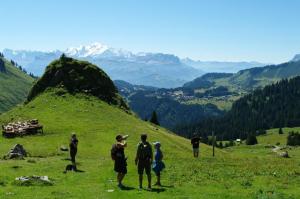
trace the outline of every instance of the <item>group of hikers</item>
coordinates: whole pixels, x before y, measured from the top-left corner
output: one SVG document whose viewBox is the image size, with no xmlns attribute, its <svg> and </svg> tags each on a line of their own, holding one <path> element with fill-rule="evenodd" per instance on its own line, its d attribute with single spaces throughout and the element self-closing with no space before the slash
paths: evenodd
<svg viewBox="0 0 300 199">
<path fill-rule="evenodd" d="M 153 159 L 153 153 L 151 144 L 147 140 L 147 134 L 141 134 L 141 141 L 138 145 L 135 160 L 135 164 L 137 168 L 139 176 L 139 189 L 142 189 L 143 177 L 144 172 L 146 173 L 148 181 L 148 189 L 151 189 L 151 168 L 155 173 L 157 177 L 157 182 L 153 185 L 161 186 L 160 178 L 161 172 L 165 167 L 165 165 L 162 160 L 163 158 L 163 154 L 161 150 L 161 146 L 160 142 L 153 143 L 155 150 L 155 154 Z M 123 179 L 127 173 L 127 160 L 124 150 L 127 146 L 126 140 L 128 137 L 128 135 L 116 135 L 116 143 L 112 147 L 111 152 L 111 156 L 114 161 L 114 169 L 118 174 L 117 175 L 118 186 L 121 190 L 125 187 L 122 183 Z"/>
<path fill-rule="evenodd" d="M 156 175 L 157 179 L 155 186 L 161 186 L 161 171 L 166 167 L 163 161 L 163 154 L 161 150 L 161 142 L 154 142 L 153 145 L 155 149 L 154 157 L 151 144 L 147 140 L 147 134 L 142 134 L 140 138 L 141 140 L 138 145 L 135 160 L 135 164 L 137 168 L 139 176 L 139 189 L 143 189 L 143 176 L 144 172 L 146 173 L 148 182 L 148 190 L 152 190 L 151 181 L 151 170 L 153 170 Z M 125 187 L 122 183 L 124 178 L 127 173 L 127 158 L 125 155 L 125 149 L 127 145 L 126 139 L 130 136 L 120 134 L 116 136 L 116 143 L 112 145 L 111 152 L 111 157 L 114 162 L 114 170 L 117 174 L 117 179 L 119 189 L 124 189 Z M 69 146 L 70 148 L 70 155 L 73 167 L 74 167 L 76 171 L 76 162 L 75 158 L 77 153 L 78 140 L 75 133 L 72 133 Z M 193 154 L 196 159 L 199 155 L 200 137 L 195 134 L 191 141 L 193 148 Z"/>
</svg>

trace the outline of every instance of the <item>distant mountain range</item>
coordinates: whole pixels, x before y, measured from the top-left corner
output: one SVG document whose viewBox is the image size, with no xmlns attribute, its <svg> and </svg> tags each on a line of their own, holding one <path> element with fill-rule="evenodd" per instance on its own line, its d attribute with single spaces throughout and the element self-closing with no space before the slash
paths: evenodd
<svg viewBox="0 0 300 199">
<path fill-rule="evenodd" d="M 300 61 L 300 54 L 296 54 L 292 60 L 291 61 L 295 62 L 296 61 Z"/>
<path fill-rule="evenodd" d="M 95 43 L 87 46 L 81 46 L 77 48 L 69 48 L 64 51 L 53 51 L 49 52 L 33 51 L 4 49 L 3 54 L 8 58 L 14 60 L 24 67 L 28 71 L 40 76 L 44 72 L 45 66 L 49 64 L 53 60 L 58 58 L 63 53 L 71 57 L 92 62 L 103 69 L 112 79 L 119 79 L 127 81 L 131 83 L 152 86 L 163 87 L 167 88 L 180 86 L 185 82 L 191 80 L 205 72 L 182 63 L 178 57 L 170 54 L 154 53 L 139 53 L 135 54 L 126 50 L 110 48 L 99 43 Z"/>
<path fill-rule="evenodd" d="M 297 55 L 295 58 L 288 62 L 276 65 L 269 65 L 262 67 L 258 67 L 242 70 L 236 73 L 208 73 L 193 80 L 193 81 L 185 83 L 183 87 L 191 88 L 206 89 L 215 87 L 220 86 L 225 86 L 235 91 L 240 90 L 250 91 L 256 88 L 265 86 L 280 80 L 284 78 L 289 78 L 294 77 L 300 75 L 300 58 L 297 62 Z"/>
<path fill-rule="evenodd" d="M 160 87 L 161 88 L 173 88 L 181 86 L 185 83 L 207 72 L 236 72 L 242 69 L 263 66 L 264 64 L 256 62 L 206 62 L 196 61 L 189 59 L 181 59 L 174 55 L 159 53 L 133 53 L 127 50 L 112 48 L 98 43 L 94 43 L 90 45 L 69 48 L 64 51 L 59 50 L 46 52 L 40 51 L 17 50 L 5 49 L 3 51 L 4 56 L 15 61 L 22 66 L 28 71 L 38 76 L 40 76 L 44 71 L 45 67 L 53 60 L 58 58 L 63 53 L 71 57 L 89 61 L 99 66 L 114 80 L 123 80 L 133 84 Z"/>
<path fill-rule="evenodd" d="M 253 61 L 251 62 L 244 62 L 246 61 L 240 62 L 236 62 L 208 61 L 197 61 L 187 58 L 183 59 L 180 61 L 185 64 L 193 67 L 197 69 L 200 69 L 208 73 L 214 72 L 223 73 L 235 73 L 241 70 L 256 67 L 261 67 L 266 65 L 268 64 Z"/>
</svg>

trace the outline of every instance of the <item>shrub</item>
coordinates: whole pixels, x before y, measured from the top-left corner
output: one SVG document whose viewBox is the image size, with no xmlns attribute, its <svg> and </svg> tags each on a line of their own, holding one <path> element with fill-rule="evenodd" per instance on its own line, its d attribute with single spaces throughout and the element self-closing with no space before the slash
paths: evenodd
<svg viewBox="0 0 300 199">
<path fill-rule="evenodd" d="M 208 144 L 208 137 L 207 136 L 203 136 L 201 139 L 201 142 L 207 144 Z"/>
<path fill-rule="evenodd" d="M 232 140 L 230 140 L 228 144 L 230 146 L 235 146 L 235 142 Z"/>
<path fill-rule="evenodd" d="M 287 145 L 292 146 L 299 146 L 300 144 L 300 134 L 297 132 L 292 132 L 294 131 L 290 132 L 289 133 L 289 134 L 287 138 Z"/>
<path fill-rule="evenodd" d="M 249 145 L 254 145 L 258 143 L 255 135 L 253 134 L 248 134 L 246 141 L 246 144 Z"/>
<path fill-rule="evenodd" d="M 222 141 L 220 141 L 218 146 L 219 148 L 223 148 L 224 147 Z"/>
<path fill-rule="evenodd" d="M 216 147 L 216 140 L 215 138 L 214 140 L 212 136 L 208 136 L 208 140 L 207 144 L 209 145 L 213 145 L 213 143 L 214 143 Z"/>
<path fill-rule="evenodd" d="M 279 128 L 279 129 L 278 133 L 281 134 L 283 134 L 283 132 L 282 128 Z"/>
<path fill-rule="evenodd" d="M 256 135 L 265 135 L 266 134 L 266 130 L 262 129 L 260 129 L 256 131 Z"/>
</svg>

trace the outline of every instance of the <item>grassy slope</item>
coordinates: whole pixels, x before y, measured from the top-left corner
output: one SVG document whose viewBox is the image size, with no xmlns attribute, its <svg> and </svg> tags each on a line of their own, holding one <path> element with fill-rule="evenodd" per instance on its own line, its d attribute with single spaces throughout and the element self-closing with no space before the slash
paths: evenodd
<svg viewBox="0 0 300 199">
<path fill-rule="evenodd" d="M 57 97 L 51 92 L 46 92 L 24 107 L 18 107 L 0 117 L 0 123 L 8 121 L 12 118 L 16 120 L 20 118 L 38 118 L 45 127 L 45 135 L 11 139 L 0 138 L 0 154 L 4 154 L 16 143 L 22 144 L 32 155 L 25 160 L 0 160 L 0 178 L 0 198 L 113 198 L 177 198 L 289 198 L 299 198 L 300 194 L 298 188 L 300 183 L 299 158 L 281 159 L 270 153 L 254 153 L 248 157 L 238 152 L 254 150 L 255 149 L 242 146 L 223 151 L 217 150 L 215 159 L 211 157 L 211 150 L 208 146 L 202 145 L 200 159 L 192 159 L 190 145 L 188 140 L 174 135 L 141 120 L 118 109 L 108 105 L 92 97 L 76 96 L 65 95 L 64 97 Z M 137 191 L 138 178 L 134 162 L 135 151 L 141 131 L 148 133 L 151 142 L 157 140 L 161 141 L 167 167 L 162 176 L 162 183 L 167 186 L 153 192 Z M 110 149 L 115 136 L 119 131 L 131 135 L 126 153 L 128 157 L 128 174 L 123 183 L 135 189 L 128 191 L 122 191 L 116 190 L 115 174 L 113 170 L 113 163 L 110 158 Z M 73 131 L 77 132 L 79 140 L 78 168 L 86 172 L 62 174 L 63 169 L 69 162 L 64 160 L 69 154 L 59 151 L 60 145 L 68 145 L 69 134 Z M 25 175 L 47 175 L 54 180 L 55 185 L 51 187 L 19 187 L 11 184 L 15 177 Z M 110 189 L 115 189 L 112 193 L 106 191 Z"/>
<path fill-rule="evenodd" d="M 5 73 L 1 73 L 0 71 L 0 113 L 6 111 L 16 105 L 24 101 L 25 100 L 33 81 L 35 81 L 30 76 L 24 73 L 17 68 L 12 65 L 11 63 L 6 60 L 3 61 L 5 61 L 5 65 L 7 72 Z"/>
</svg>

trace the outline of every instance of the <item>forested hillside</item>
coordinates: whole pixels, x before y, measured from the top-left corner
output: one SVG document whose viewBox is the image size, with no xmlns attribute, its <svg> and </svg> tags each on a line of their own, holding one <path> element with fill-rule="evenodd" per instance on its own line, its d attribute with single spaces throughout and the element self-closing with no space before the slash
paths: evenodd
<svg viewBox="0 0 300 199">
<path fill-rule="evenodd" d="M 115 85 L 117 86 L 120 93 L 127 101 L 131 109 L 138 114 L 140 118 L 145 120 L 149 120 L 153 111 L 156 111 L 160 125 L 167 128 L 172 130 L 177 124 L 193 124 L 207 117 L 214 116 L 219 116 L 224 114 L 224 111 L 220 110 L 216 105 L 212 104 L 206 104 L 202 105 L 198 104 L 188 104 L 184 103 L 185 100 L 189 100 L 193 95 L 194 93 L 193 89 L 180 87 L 175 89 L 161 89 L 153 87 L 134 85 L 124 81 L 114 81 Z M 217 89 L 215 92 L 219 92 Z"/>
<path fill-rule="evenodd" d="M 231 139 L 240 137 L 245 138 L 250 133 L 254 133 L 259 134 L 264 129 L 283 127 L 291 127 L 300 126 L 300 77 L 296 77 L 291 79 L 284 79 L 277 83 L 267 86 L 262 89 L 258 89 L 251 93 L 241 98 L 234 103 L 231 110 L 223 117 L 219 118 L 213 118 L 207 119 L 195 125 L 189 126 L 178 126 L 176 131 L 186 136 L 190 135 L 195 131 L 200 132 L 204 135 L 210 135 L 213 130 L 224 139 Z"/>
<path fill-rule="evenodd" d="M 237 73 L 208 73 L 190 82 L 188 82 L 181 87 L 170 89 L 149 88 L 127 84 L 121 82 L 117 85 L 121 93 L 128 101 L 131 108 L 143 119 L 148 119 L 153 111 L 157 112 L 162 125 L 170 129 L 177 129 L 178 134 L 187 135 L 180 130 L 182 125 L 192 125 L 213 116 L 222 116 L 225 111 L 229 111 L 235 101 L 258 88 L 263 88 L 267 85 L 278 82 L 283 78 L 292 78 L 300 74 L 300 61 L 292 61 L 286 63 L 242 70 Z"/>
</svg>

